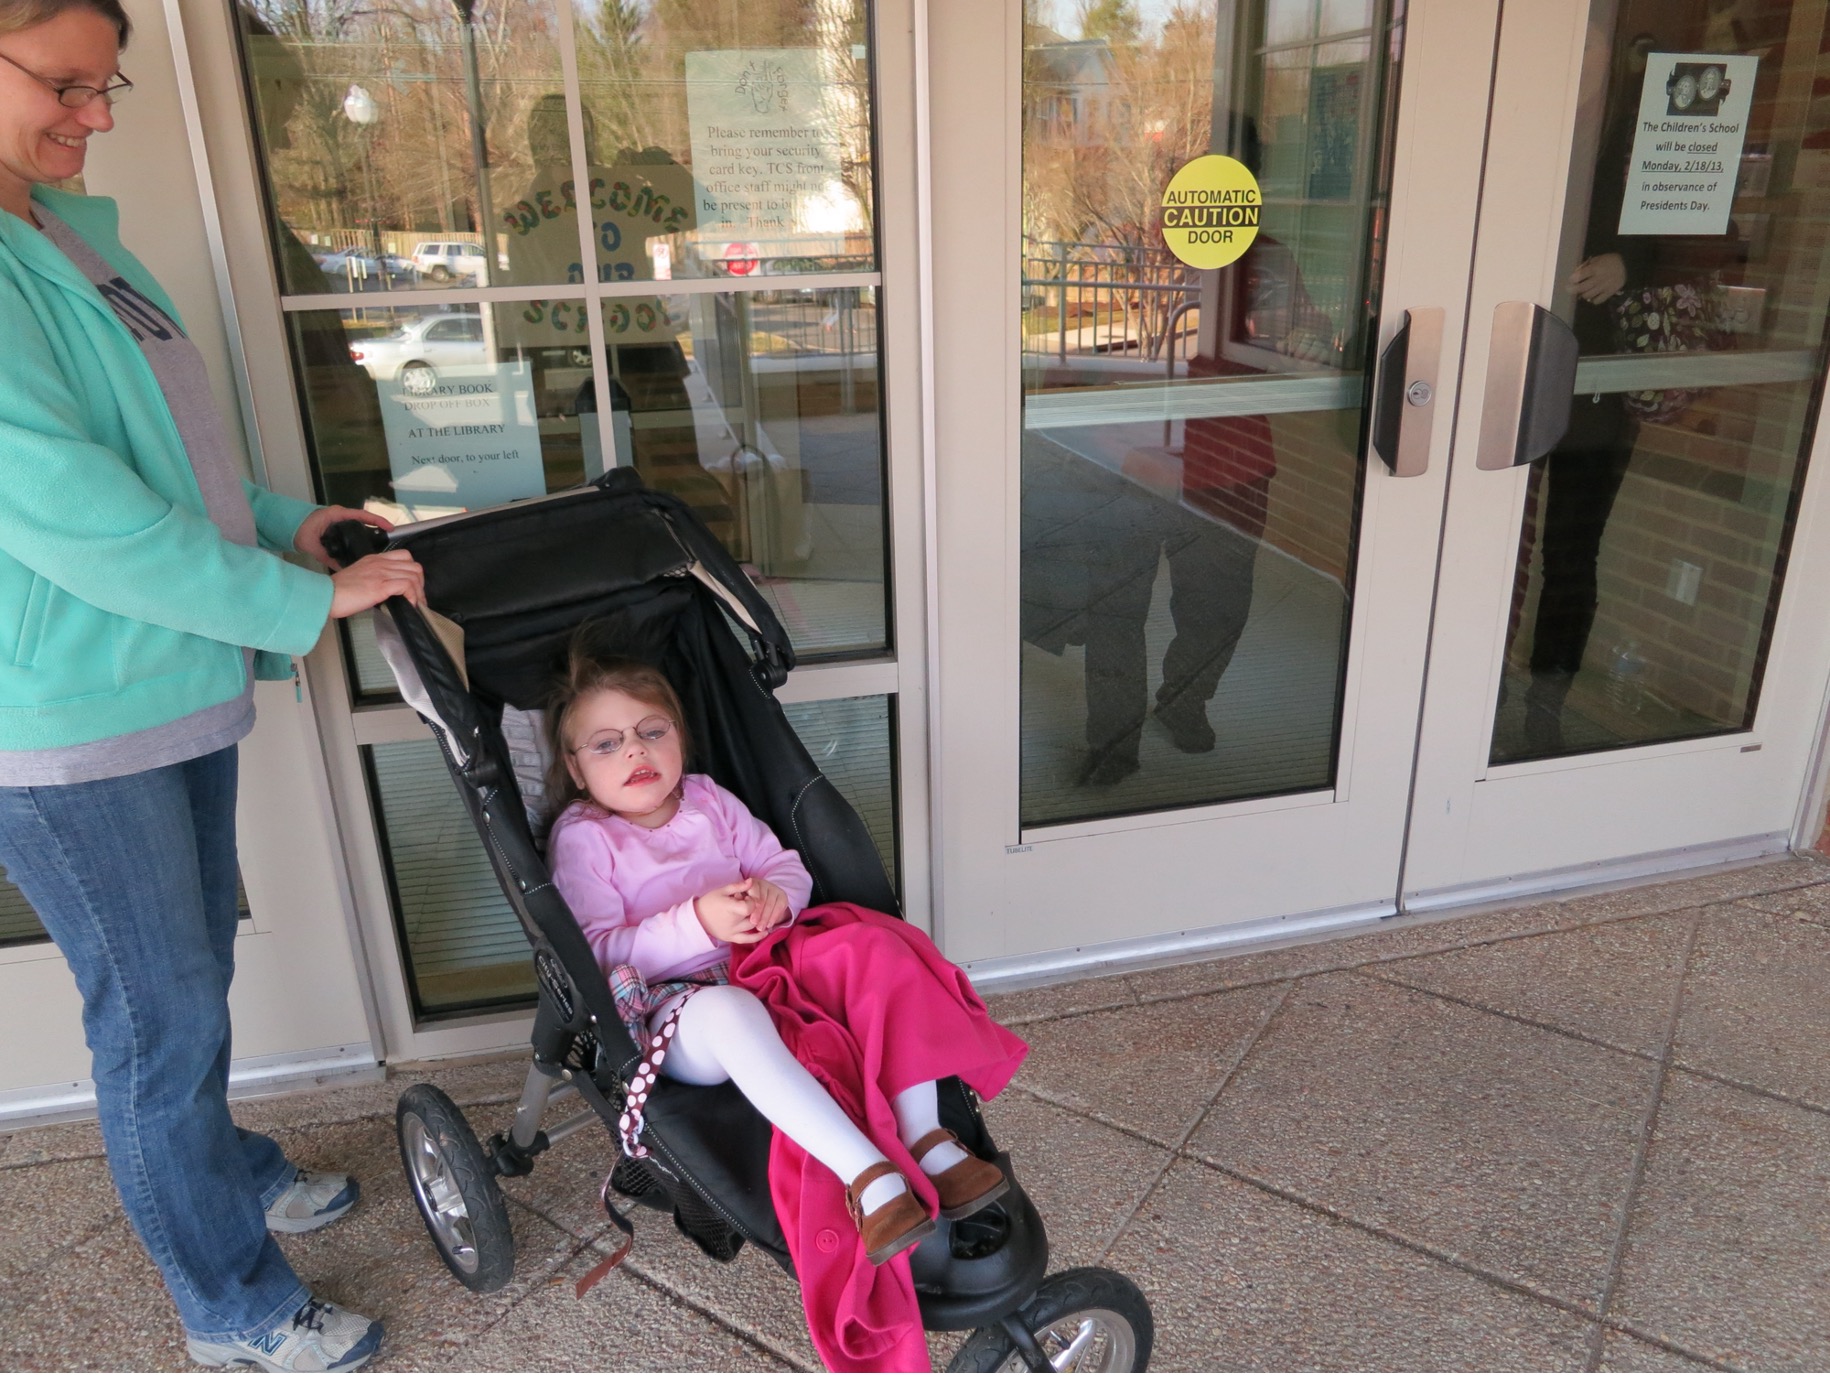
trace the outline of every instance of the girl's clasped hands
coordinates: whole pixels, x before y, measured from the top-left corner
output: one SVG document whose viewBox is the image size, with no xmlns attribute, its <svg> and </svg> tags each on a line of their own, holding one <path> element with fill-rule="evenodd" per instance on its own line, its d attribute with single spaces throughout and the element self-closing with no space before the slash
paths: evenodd
<svg viewBox="0 0 1830 1375">
<path fill-rule="evenodd" d="M 774 928 L 787 922 L 791 916 L 787 896 L 781 888 L 765 878 L 751 877 L 715 889 L 694 899 L 694 909 L 701 924 L 713 939 L 735 944 L 755 943 Z"/>
</svg>

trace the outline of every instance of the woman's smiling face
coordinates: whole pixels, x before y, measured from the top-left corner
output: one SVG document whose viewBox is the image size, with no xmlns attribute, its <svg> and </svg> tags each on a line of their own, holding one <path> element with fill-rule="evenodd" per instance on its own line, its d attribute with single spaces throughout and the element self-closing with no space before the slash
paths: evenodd
<svg viewBox="0 0 1830 1375">
<path fill-rule="evenodd" d="M 603 689 L 577 702 L 567 721 L 568 768 L 575 782 L 606 810 L 633 820 L 659 817 L 650 824 L 664 824 L 672 812 L 662 813 L 672 799 L 683 775 L 683 755 L 680 731 L 662 708 L 614 689 Z M 622 744 L 612 753 L 606 747 L 620 736 Z"/>
<path fill-rule="evenodd" d="M 118 73 L 119 38 L 113 21 L 84 6 L 75 6 L 33 27 L 0 35 L 0 105 L 0 205 L 20 215 L 28 209 L 31 185 L 64 181 L 83 172 L 89 136 L 113 128 L 113 117 L 107 102 L 99 98 L 80 108 L 63 107 L 54 89 L 77 84 L 104 89 Z"/>
</svg>

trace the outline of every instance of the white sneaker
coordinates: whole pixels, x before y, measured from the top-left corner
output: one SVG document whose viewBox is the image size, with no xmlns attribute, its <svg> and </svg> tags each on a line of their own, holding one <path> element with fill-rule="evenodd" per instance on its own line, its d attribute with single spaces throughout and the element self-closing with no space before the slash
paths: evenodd
<svg viewBox="0 0 1830 1375">
<path fill-rule="evenodd" d="M 357 1370 L 366 1363 L 377 1351 L 384 1332 L 380 1323 L 313 1298 L 307 1301 L 289 1320 L 265 1334 L 244 1341 L 216 1343 L 191 1338 L 186 1342 L 190 1359 L 200 1365 L 222 1368 L 250 1367 L 274 1372 L 320 1372 Z"/>
<path fill-rule="evenodd" d="M 270 1232 L 295 1234 L 313 1231 L 339 1219 L 354 1207 L 359 1197 L 359 1187 L 354 1178 L 346 1174 L 301 1170 L 296 1171 L 294 1180 L 266 1209 L 266 1225 Z"/>
</svg>

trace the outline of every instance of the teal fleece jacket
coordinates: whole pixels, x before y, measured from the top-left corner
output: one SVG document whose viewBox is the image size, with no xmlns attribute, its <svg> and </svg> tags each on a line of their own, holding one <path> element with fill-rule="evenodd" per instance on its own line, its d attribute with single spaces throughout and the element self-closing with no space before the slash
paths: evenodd
<svg viewBox="0 0 1830 1375">
<path fill-rule="evenodd" d="M 271 551 L 287 550 L 313 505 L 246 484 L 262 548 L 248 548 L 225 539 L 211 520 L 174 419 L 140 346 L 83 274 L 33 225 L 0 211 L 0 750 L 48 750 L 158 726 L 238 696 L 247 681 L 243 645 L 257 650 L 257 677 L 287 677 L 286 656 L 309 652 L 326 624 L 333 592 L 329 577 L 290 564 Z M 133 285 L 178 319 L 162 289 L 120 243 L 115 202 L 38 188 L 33 193 Z"/>
</svg>

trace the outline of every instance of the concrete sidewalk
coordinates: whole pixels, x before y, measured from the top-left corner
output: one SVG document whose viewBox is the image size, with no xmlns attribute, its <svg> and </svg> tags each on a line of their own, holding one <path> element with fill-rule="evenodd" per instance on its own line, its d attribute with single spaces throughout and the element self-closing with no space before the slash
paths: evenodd
<svg viewBox="0 0 1830 1375">
<path fill-rule="evenodd" d="M 1363 936 L 1001 996 L 993 1004 L 1035 1047 L 1017 1085 L 986 1111 L 1048 1221 L 1056 1268 L 1100 1262 L 1131 1275 L 1155 1305 L 1157 1368 L 1822 1369 L 1830 1365 L 1830 864 L 1790 859 L 1675 882 L 1442 921 L 1388 923 Z M 611 1161 L 611 1138 L 593 1130 L 566 1139 L 527 1179 L 507 1182 L 520 1254 L 516 1279 L 497 1295 L 470 1296 L 439 1265 L 410 1202 L 394 1150 L 392 1102 L 412 1078 L 436 1081 L 468 1108 L 481 1135 L 506 1126 L 523 1060 L 403 1072 L 388 1083 L 239 1105 L 240 1121 L 275 1133 L 299 1163 L 359 1171 L 365 1199 L 354 1215 L 320 1234 L 282 1241 L 307 1282 L 389 1325 L 379 1369 L 817 1369 L 792 1284 L 752 1252 L 727 1267 L 703 1259 L 658 1215 L 641 1212 L 633 1257 L 581 1303 L 570 1286 L 609 1246 L 593 1194 Z M 63 1126 L 0 1136 L 0 1368 L 185 1368 L 181 1333 L 155 1275 L 121 1218 L 92 1126 Z"/>
</svg>

